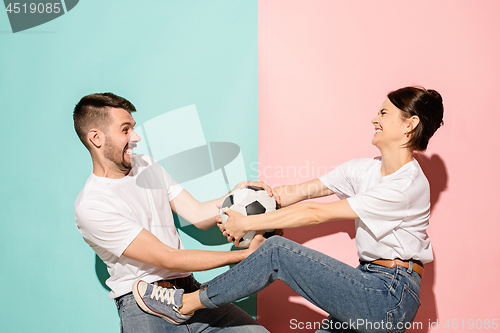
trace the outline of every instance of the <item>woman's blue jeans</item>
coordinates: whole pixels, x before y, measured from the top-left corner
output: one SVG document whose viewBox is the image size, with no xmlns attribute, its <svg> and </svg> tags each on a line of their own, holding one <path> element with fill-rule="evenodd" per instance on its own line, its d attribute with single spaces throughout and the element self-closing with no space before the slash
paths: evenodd
<svg viewBox="0 0 500 333">
<path fill-rule="evenodd" d="M 302 296 L 331 315 L 321 323 L 318 332 L 403 332 L 411 325 L 420 304 L 419 298 L 421 277 L 414 271 L 411 263 L 409 269 L 401 267 L 389 268 L 373 264 L 365 264 L 354 268 L 328 256 L 279 236 L 273 236 L 246 259 L 226 272 L 201 286 L 200 293 L 200 300 L 208 308 L 215 308 L 262 290 L 276 280 L 281 280 Z"/>
</svg>

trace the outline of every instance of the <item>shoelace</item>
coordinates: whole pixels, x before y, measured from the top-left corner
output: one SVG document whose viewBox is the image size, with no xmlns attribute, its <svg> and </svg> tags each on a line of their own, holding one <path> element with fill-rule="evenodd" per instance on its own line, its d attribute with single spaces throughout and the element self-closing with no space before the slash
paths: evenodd
<svg viewBox="0 0 500 333">
<path fill-rule="evenodd" d="M 156 301 L 160 300 L 162 304 L 166 301 L 168 306 L 169 305 L 173 303 L 175 305 L 174 301 L 175 289 L 173 289 L 163 288 L 156 285 L 153 285 L 153 290 L 151 294 L 150 299 L 152 300 L 156 297 Z"/>
</svg>

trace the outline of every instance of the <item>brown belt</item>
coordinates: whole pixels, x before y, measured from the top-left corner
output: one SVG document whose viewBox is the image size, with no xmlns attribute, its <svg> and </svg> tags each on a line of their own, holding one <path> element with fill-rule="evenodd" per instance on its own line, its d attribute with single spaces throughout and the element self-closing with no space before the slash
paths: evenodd
<svg viewBox="0 0 500 333">
<path fill-rule="evenodd" d="M 188 286 L 192 285 L 194 280 L 192 275 L 183 278 L 179 278 L 167 280 L 163 280 L 157 281 L 158 286 L 165 288 L 179 288 L 183 289 L 187 287 Z"/>
<path fill-rule="evenodd" d="M 405 268 L 409 268 L 410 266 L 410 261 L 405 261 L 398 259 L 391 260 L 385 259 L 379 259 L 377 260 L 365 263 L 370 263 L 382 266 L 389 268 L 393 268 L 396 266 L 400 266 Z M 417 273 L 422 277 L 424 273 L 424 269 L 423 264 L 420 263 L 422 262 L 413 261 L 413 271 L 417 272 Z"/>
</svg>

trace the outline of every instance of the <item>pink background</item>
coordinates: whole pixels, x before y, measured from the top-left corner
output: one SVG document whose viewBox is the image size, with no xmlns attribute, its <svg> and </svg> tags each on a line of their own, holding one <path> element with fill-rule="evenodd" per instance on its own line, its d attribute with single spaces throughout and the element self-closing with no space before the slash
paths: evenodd
<svg viewBox="0 0 500 333">
<path fill-rule="evenodd" d="M 417 156 L 431 184 L 432 206 L 429 234 L 433 242 L 435 261 L 427 265 L 422 287 L 422 305 L 415 320 L 424 326 L 412 332 L 451 331 L 443 326 L 454 319 L 461 331 L 462 319 L 466 329 L 469 318 L 479 324 L 494 319 L 500 320 L 499 291 L 495 286 L 500 274 L 498 233 L 500 229 L 500 207 L 497 190 L 500 183 L 498 154 L 500 66 L 500 1 L 404 1 L 264 0 L 259 2 L 259 82 L 260 116 L 259 169 L 260 179 L 274 186 L 305 181 L 319 176 L 336 165 L 353 158 L 377 156 L 379 151 L 370 144 L 374 131 L 371 121 L 389 91 L 408 85 L 420 85 L 438 90 L 443 96 L 445 108 L 445 125 L 436 132 L 426 152 Z M 288 332 L 291 318 L 303 322 L 323 320 L 325 314 L 299 297 L 280 281 L 258 294 L 258 318 L 271 332 Z M 323 252 L 354 266 L 357 262 L 353 221 L 330 222 L 316 227 L 287 230 L 286 237 Z M 439 328 L 430 330 L 429 324 L 437 321 Z"/>
</svg>

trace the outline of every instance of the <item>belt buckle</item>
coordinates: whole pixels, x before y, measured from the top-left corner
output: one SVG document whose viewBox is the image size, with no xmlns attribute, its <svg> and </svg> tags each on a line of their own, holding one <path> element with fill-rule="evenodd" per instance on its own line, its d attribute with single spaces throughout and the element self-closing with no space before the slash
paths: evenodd
<svg viewBox="0 0 500 333">
<path fill-rule="evenodd" d="M 387 263 L 387 267 L 389 268 L 393 268 L 397 266 L 399 266 L 401 265 L 398 265 L 398 261 L 396 260 L 383 260 Z"/>
</svg>

